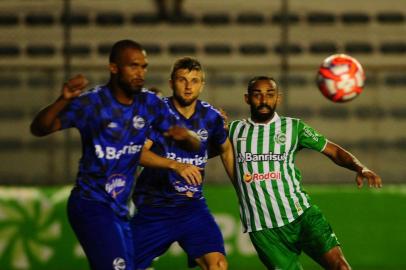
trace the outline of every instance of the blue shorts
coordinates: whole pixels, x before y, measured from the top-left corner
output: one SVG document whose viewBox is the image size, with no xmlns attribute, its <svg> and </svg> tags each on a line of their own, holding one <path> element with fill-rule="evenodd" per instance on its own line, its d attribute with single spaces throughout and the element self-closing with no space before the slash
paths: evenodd
<svg viewBox="0 0 406 270">
<path fill-rule="evenodd" d="M 76 235 L 88 259 L 91 269 L 100 270 L 127 270 L 132 269 L 132 239 L 130 225 L 128 219 L 117 216 L 108 204 L 83 198 L 79 194 L 73 193 L 69 196 L 68 205 L 68 218 L 72 228 Z"/>
<path fill-rule="evenodd" d="M 143 207 L 139 208 L 131 223 L 131 228 L 133 233 L 134 249 L 134 263 L 135 269 L 144 269 L 149 267 L 154 259 L 166 252 L 173 242 L 178 242 L 188 256 L 188 263 L 189 267 L 194 267 L 198 264 L 194 260 L 210 252 L 219 252 L 225 255 L 224 242 L 220 229 L 216 223 L 207 206 L 204 200 L 194 200 L 184 206 L 176 207 Z"/>
</svg>

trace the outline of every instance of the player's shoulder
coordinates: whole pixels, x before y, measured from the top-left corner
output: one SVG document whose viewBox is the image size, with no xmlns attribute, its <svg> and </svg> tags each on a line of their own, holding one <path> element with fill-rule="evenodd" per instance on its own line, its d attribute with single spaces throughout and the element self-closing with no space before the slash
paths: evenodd
<svg viewBox="0 0 406 270">
<path fill-rule="evenodd" d="M 304 122 L 299 118 L 289 116 L 279 116 L 282 121 L 291 121 L 291 122 L 295 123 Z"/>
<path fill-rule="evenodd" d="M 102 92 L 107 90 L 105 86 L 101 85 L 97 85 L 92 88 L 86 91 L 82 92 L 79 96 L 79 98 L 83 97 L 87 97 L 89 98 L 98 96 L 103 93 Z"/>
<path fill-rule="evenodd" d="M 201 113 L 205 115 L 205 117 L 210 118 L 210 117 L 212 118 L 221 117 L 221 113 L 219 110 L 209 103 L 205 101 L 201 100 L 197 100 L 197 104 L 198 104 L 196 107 L 200 112 Z"/>
<path fill-rule="evenodd" d="M 108 92 L 108 87 L 101 85 L 97 85 L 90 89 L 81 93 L 73 102 L 73 103 L 83 105 L 96 104 L 101 102 L 103 96 L 107 96 L 108 95 L 107 90 Z"/>
<path fill-rule="evenodd" d="M 237 126 L 244 126 L 252 124 L 247 120 L 249 119 L 236 119 L 231 121 L 230 120 L 229 127 L 229 128 L 233 128 Z"/>
</svg>

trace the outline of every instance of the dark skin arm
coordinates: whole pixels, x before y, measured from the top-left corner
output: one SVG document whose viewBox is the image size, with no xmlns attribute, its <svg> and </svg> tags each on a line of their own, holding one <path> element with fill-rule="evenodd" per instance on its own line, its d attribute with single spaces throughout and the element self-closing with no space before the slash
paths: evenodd
<svg viewBox="0 0 406 270">
<path fill-rule="evenodd" d="M 169 169 L 173 170 L 183 178 L 185 179 L 188 184 L 193 185 L 198 185 L 202 183 L 202 176 L 200 172 L 202 169 L 194 165 L 177 162 L 177 161 L 162 157 L 156 154 L 149 150 L 153 143 L 151 140 L 147 140 L 142 150 L 140 160 L 140 165 L 146 167 L 150 167 L 164 169 Z"/>
<path fill-rule="evenodd" d="M 200 148 L 200 139 L 196 133 L 183 127 L 177 126 L 172 126 L 168 131 L 164 133 L 164 136 L 176 141 L 180 147 L 188 151 L 195 152 L 199 150 Z"/>
<path fill-rule="evenodd" d="M 58 114 L 75 98 L 81 94 L 84 90 L 88 83 L 87 79 L 82 75 L 77 75 L 72 78 L 66 83 L 62 86 L 61 94 L 56 101 L 46 107 L 39 112 L 35 117 L 30 125 L 30 129 L 31 133 L 35 136 L 42 137 L 61 129 L 61 123 L 58 117 Z"/>
<path fill-rule="evenodd" d="M 382 188 L 382 181 L 381 177 L 361 163 L 355 156 L 340 146 L 332 142 L 328 141 L 326 146 L 322 153 L 328 157 L 334 162 L 338 165 L 346 168 L 356 172 L 357 174 L 355 179 L 358 187 L 361 188 L 363 185 L 364 179 L 366 179 L 368 183 L 369 187 Z"/>
</svg>

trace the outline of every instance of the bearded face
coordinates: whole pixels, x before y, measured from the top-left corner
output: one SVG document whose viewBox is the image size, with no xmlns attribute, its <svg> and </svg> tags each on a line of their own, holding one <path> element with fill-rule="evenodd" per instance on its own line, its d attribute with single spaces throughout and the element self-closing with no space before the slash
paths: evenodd
<svg viewBox="0 0 406 270">
<path fill-rule="evenodd" d="M 269 121 L 273 116 L 275 112 L 277 106 L 278 100 L 278 90 L 276 85 L 273 81 L 262 79 L 264 80 L 259 80 L 254 83 L 249 91 L 245 96 L 246 103 L 250 106 L 251 116 L 252 120 L 259 123 L 264 123 Z"/>
</svg>

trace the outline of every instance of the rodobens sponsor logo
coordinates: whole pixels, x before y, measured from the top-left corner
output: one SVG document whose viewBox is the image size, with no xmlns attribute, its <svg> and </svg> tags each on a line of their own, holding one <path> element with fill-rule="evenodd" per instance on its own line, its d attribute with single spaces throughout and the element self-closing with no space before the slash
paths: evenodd
<svg viewBox="0 0 406 270">
<path fill-rule="evenodd" d="M 272 172 L 262 173 L 252 173 L 254 174 L 246 173 L 244 174 L 243 179 L 247 184 L 252 182 L 255 181 L 277 180 L 279 180 L 281 179 L 281 172 L 277 171 L 270 171 Z"/>
<path fill-rule="evenodd" d="M 105 191 L 106 189 L 107 193 L 111 195 L 111 197 L 115 199 L 117 196 L 125 190 L 126 182 L 126 178 L 124 175 L 120 174 L 114 174 L 109 177 L 107 182 L 105 186 Z"/>
<path fill-rule="evenodd" d="M 279 154 L 278 154 L 271 152 L 263 154 L 257 154 L 249 152 L 244 152 L 246 153 L 238 153 L 237 159 L 239 163 L 249 162 L 268 161 L 285 161 L 287 157 L 287 153 Z"/>
</svg>

